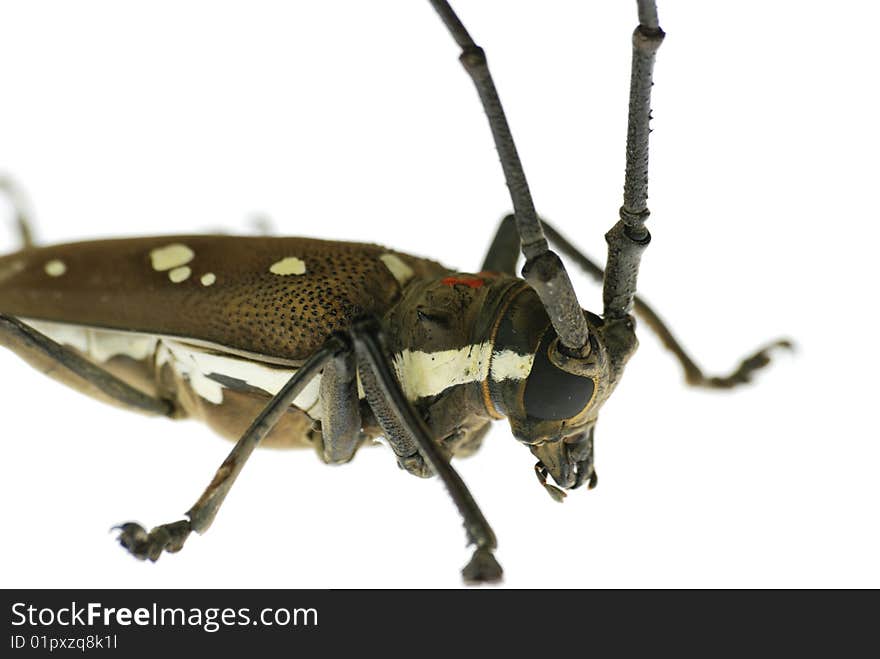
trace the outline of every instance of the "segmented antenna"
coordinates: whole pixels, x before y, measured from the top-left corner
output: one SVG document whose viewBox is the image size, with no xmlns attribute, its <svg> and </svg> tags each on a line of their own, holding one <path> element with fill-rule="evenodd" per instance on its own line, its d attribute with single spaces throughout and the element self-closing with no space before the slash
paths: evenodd
<svg viewBox="0 0 880 659">
<path fill-rule="evenodd" d="M 635 295 L 641 254 L 650 242 L 650 234 L 644 225 L 650 214 L 647 205 L 650 105 L 655 55 L 665 36 L 659 25 L 655 0 L 638 0 L 639 25 L 635 29 L 632 39 L 633 45 L 626 152 L 626 168 L 623 205 L 620 209 L 620 220 L 606 235 L 609 249 L 603 289 L 604 318 L 623 319 L 630 313 Z"/>
<path fill-rule="evenodd" d="M 546 309 L 562 345 L 572 355 L 580 355 L 588 346 L 589 330 L 569 277 L 559 257 L 550 250 L 534 206 L 521 162 L 482 48 L 476 44 L 446 0 L 429 0 L 462 51 L 459 59 L 473 81 L 488 119 L 512 201 L 523 253 L 526 259 L 522 272 L 524 278 L 534 288 Z"/>
</svg>

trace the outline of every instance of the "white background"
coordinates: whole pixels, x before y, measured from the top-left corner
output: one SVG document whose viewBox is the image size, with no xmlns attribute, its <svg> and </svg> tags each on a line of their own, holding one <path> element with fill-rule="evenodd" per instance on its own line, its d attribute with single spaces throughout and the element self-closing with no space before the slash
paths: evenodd
<svg viewBox="0 0 880 659">
<path fill-rule="evenodd" d="M 564 505 L 554 504 L 534 480 L 532 457 L 500 422 L 477 457 L 456 463 L 498 534 L 507 587 L 782 587 L 880 586 L 878 502 L 876 251 L 879 237 L 877 203 L 876 3 L 861 2 L 678 2 L 660 2 L 661 21 L 668 34 L 657 62 L 651 165 L 652 244 L 645 256 L 639 286 L 707 369 L 725 370 L 766 340 L 790 334 L 800 346 L 740 392 L 718 393 L 687 390 L 676 364 L 648 332 L 597 429 L 598 490 L 573 492 Z M 33 198 L 41 241 L 205 231 L 246 232 L 253 212 L 268 213 L 283 234 L 379 242 L 467 270 L 475 270 L 509 201 L 484 118 L 455 46 L 427 2 L 55 2 L 6 0 L 0 18 L 0 170 L 16 175 Z M 310 452 L 259 451 L 251 459 L 209 533 L 155 565 L 133 561 L 113 542 L 110 525 L 136 518 L 148 526 L 181 518 L 231 447 L 197 423 L 148 419 L 106 407 L 62 388 L 0 350 L 0 396 L 3 412 L 0 470 L 0 585 L 24 587 L 456 587 L 469 553 L 455 511 L 438 481 L 420 481 L 398 470 L 388 449 L 363 450 L 348 467 L 327 468 Z M 630 44 L 636 3 L 459 0 L 457 7 L 476 40 L 486 48 L 539 209 L 593 256 L 604 258 L 603 233 L 614 223 L 621 196 Z M 582 305 L 599 311 L 600 288 L 578 277 Z M 1 250 L 14 249 L 13 233 L 1 230 Z"/>
</svg>

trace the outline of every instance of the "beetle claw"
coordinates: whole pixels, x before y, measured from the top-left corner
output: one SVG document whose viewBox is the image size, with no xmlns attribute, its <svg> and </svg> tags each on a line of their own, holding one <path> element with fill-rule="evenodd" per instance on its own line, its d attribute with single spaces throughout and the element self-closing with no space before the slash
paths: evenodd
<svg viewBox="0 0 880 659">
<path fill-rule="evenodd" d="M 154 563 L 164 552 L 174 553 L 181 550 L 192 529 L 191 522 L 186 519 L 176 522 L 155 527 L 148 534 L 142 525 L 133 522 L 129 522 L 113 528 L 120 531 L 118 538 L 119 543 L 131 554 L 140 560 L 149 560 Z"/>
</svg>

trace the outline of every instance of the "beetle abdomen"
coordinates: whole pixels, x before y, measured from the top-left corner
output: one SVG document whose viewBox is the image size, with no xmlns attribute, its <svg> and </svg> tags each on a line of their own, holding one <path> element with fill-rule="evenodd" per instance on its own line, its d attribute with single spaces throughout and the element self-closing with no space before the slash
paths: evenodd
<svg viewBox="0 0 880 659">
<path fill-rule="evenodd" d="M 29 249 L 0 258 L 0 312 L 22 317 L 176 337 L 221 346 L 229 350 L 295 363 L 309 357 L 333 331 L 345 329 L 356 316 L 367 313 L 382 315 L 398 297 L 403 286 L 415 278 L 441 275 L 449 270 L 434 262 L 395 252 L 376 245 L 307 239 L 221 236 L 174 236 L 95 241 Z"/>
<path fill-rule="evenodd" d="M 296 372 L 296 367 L 260 362 L 186 343 L 176 338 L 94 328 L 53 322 L 25 319 L 31 327 L 60 344 L 67 346 L 132 386 L 150 395 L 173 403 L 176 418 L 189 417 L 204 421 L 221 435 L 236 440 L 270 400 Z M 280 422 L 263 442 L 264 446 L 292 447 L 309 445 L 313 427 L 322 417 L 319 397 L 320 379 L 319 374 L 295 400 Z M 60 372 L 54 368 L 49 374 L 55 376 Z M 85 393 L 95 395 L 89 389 L 80 389 Z"/>
</svg>

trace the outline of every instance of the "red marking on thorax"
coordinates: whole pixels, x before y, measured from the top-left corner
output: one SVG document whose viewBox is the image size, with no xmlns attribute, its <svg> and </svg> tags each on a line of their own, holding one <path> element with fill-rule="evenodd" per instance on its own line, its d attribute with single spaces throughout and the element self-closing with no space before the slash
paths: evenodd
<svg viewBox="0 0 880 659">
<path fill-rule="evenodd" d="M 451 276 L 443 279 L 441 283 L 448 286 L 464 285 L 474 289 L 482 287 L 486 282 L 482 279 L 477 277 L 467 276 Z"/>
</svg>

